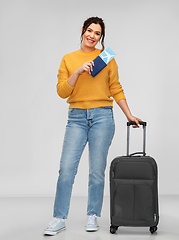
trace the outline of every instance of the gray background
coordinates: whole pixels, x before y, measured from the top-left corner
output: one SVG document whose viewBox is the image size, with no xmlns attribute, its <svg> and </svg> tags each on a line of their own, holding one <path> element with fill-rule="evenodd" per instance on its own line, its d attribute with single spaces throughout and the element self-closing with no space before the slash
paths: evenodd
<svg viewBox="0 0 179 240">
<path fill-rule="evenodd" d="M 159 168 L 159 194 L 179 194 L 178 184 L 179 180 L 179 168 L 178 105 L 179 73 L 178 69 L 179 57 L 178 33 L 179 13 L 178 0 L 122 0 L 110 1 L 92 0 L 88 3 L 82 0 L 73 1 L 47 0 L 0 0 L 0 7 L 0 196 L 20 196 L 51 195 L 55 193 L 56 183 L 58 175 L 59 161 L 67 117 L 68 105 L 65 100 L 59 98 L 56 92 L 57 74 L 61 59 L 64 54 L 79 49 L 81 27 L 84 20 L 91 16 L 98 16 L 103 18 L 106 24 L 106 32 L 105 47 L 109 46 L 116 54 L 116 60 L 119 66 L 120 80 L 125 92 L 127 100 L 133 114 L 148 122 L 147 135 L 147 153 L 157 160 Z M 118 155 L 126 155 L 126 118 L 114 102 L 114 113 L 116 124 L 116 133 L 108 157 L 106 177 L 105 195 L 109 195 L 109 168 L 111 160 Z M 88 151 L 86 147 L 81 160 L 72 195 L 81 196 L 87 196 L 88 168 Z M 131 130 L 131 151 L 140 150 L 142 145 L 141 137 L 143 128 Z"/>
</svg>

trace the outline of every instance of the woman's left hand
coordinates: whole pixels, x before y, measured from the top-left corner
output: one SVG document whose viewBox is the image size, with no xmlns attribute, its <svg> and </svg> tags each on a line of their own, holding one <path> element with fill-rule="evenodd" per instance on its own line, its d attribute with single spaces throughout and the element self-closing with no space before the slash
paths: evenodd
<svg viewBox="0 0 179 240">
<path fill-rule="evenodd" d="M 128 121 L 131 122 L 132 121 L 136 122 L 137 125 L 133 125 L 132 124 L 133 128 L 138 128 L 139 126 L 139 121 L 143 121 L 142 120 L 132 115 L 129 117 L 128 116 Z"/>
</svg>

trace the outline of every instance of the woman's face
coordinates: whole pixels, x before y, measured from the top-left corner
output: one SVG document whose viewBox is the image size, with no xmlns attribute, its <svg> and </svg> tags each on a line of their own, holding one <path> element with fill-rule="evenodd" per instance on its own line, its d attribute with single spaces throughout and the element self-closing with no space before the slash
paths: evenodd
<svg viewBox="0 0 179 240">
<path fill-rule="evenodd" d="M 85 33 L 83 34 L 83 38 L 82 45 L 89 48 L 94 49 L 97 44 L 99 41 L 101 37 L 101 30 L 102 30 L 100 25 L 98 24 L 96 24 L 92 23 L 87 29 Z"/>
</svg>

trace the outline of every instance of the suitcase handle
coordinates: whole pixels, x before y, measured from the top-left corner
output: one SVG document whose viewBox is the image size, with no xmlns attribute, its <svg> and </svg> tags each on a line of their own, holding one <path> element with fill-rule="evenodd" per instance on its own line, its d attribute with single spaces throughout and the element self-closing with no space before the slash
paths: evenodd
<svg viewBox="0 0 179 240">
<path fill-rule="evenodd" d="M 131 156 L 129 157 L 136 155 L 142 154 L 144 156 L 147 154 L 144 152 L 137 152 L 133 153 L 127 156 Z"/>
<path fill-rule="evenodd" d="M 127 126 L 136 125 L 137 125 L 136 122 L 132 121 L 131 122 L 127 122 Z M 147 122 L 145 122 L 139 121 L 139 124 L 145 126 L 147 126 Z"/>
<path fill-rule="evenodd" d="M 129 140 L 130 126 L 133 125 L 138 125 L 134 122 L 127 122 L 127 156 L 132 156 L 138 154 L 143 154 L 144 157 L 146 154 L 145 150 L 146 144 L 146 130 L 147 122 L 145 122 L 139 121 L 139 124 L 143 126 L 143 152 L 139 152 L 133 153 L 129 155 Z"/>
</svg>

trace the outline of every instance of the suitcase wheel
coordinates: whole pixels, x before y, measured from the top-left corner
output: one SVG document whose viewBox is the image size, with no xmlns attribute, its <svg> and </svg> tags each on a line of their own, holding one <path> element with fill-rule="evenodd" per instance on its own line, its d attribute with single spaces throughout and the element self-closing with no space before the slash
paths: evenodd
<svg viewBox="0 0 179 240">
<path fill-rule="evenodd" d="M 157 226 L 153 226 L 149 228 L 151 229 L 150 230 L 151 234 L 152 234 L 157 231 L 158 227 L 157 229 Z"/>
<path fill-rule="evenodd" d="M 110 233 L 112 234 L 116 233 L 116 232 L 118 228 L 118 226 L 111 225 L 110 228 Z"/>
</svg>

